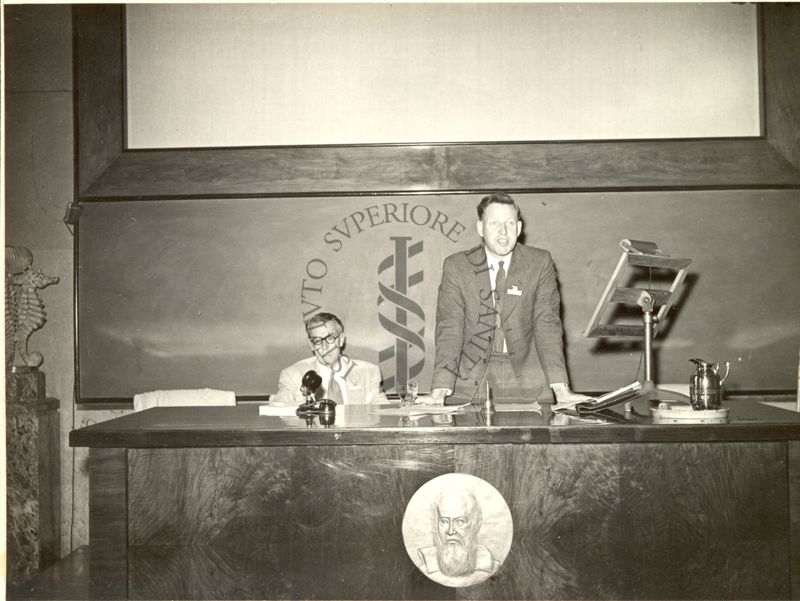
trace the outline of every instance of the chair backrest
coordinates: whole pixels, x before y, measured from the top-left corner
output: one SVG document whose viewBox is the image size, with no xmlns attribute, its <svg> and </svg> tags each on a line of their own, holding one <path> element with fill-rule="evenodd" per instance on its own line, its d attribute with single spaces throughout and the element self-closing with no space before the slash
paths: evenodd
<svg viewBox="0 0 800 601">
<path fill-rule="evenodd" d="M 224 391 L 205 388 L 205 389 L 171 390 L 159 390 L 142 393 L 134 395 L 134 411 L 141 411 L 152 407 L 173 406 L 236 406 L 236 399 L 234 391 Z"/>
</svg>

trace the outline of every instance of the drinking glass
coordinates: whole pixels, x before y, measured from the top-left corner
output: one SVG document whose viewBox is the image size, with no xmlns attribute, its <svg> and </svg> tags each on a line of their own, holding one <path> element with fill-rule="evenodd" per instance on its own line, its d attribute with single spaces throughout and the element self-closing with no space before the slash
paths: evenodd
<svg viewBox="0 0 800 601">
<path fill-rule="evenodd" d="M 418 382 L 414 381 L 410 381 L 406 382 L 399 382 L 398 391 L 401 401 L 401 406 L 410 406 L 414 405 L 418 392 Z"/>
</svg>

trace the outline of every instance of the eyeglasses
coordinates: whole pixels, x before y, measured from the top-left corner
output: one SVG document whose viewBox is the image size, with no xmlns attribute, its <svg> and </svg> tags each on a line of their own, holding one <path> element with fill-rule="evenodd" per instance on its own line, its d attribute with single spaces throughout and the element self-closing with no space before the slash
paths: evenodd
<svg viewBox="0 0 800 601">
<path fill-rule="evenodd" d="M 320 338 L 321 337 L 313 337 L 309 338 L 309 340 L 313 346 L 317 347 L 322 345 L 324 343 L 329 344 L 333 344 L 341 335 L 341 333 L 335 335 L 330 333 L 328 336 Z"/>
</svg>

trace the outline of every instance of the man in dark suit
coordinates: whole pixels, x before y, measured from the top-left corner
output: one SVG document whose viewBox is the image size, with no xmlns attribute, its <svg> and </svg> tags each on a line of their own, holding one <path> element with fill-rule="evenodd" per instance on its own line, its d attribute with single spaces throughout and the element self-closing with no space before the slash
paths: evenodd
<svg viewBox="0 0 800 601">
<path fill-rule="evenodd" d="M 477 230 L 484 244 L 445 258 L 438 294 L 435 361 L 431 388 L 433 401 L 453 403 L 479 402 L 485 399 L 486 381 L 492 390 L 495 402 L 516 402 L 535 401 L 552 403 L 554 392 L 558 403 L 589 398 L 573 393 L 569 388 L 563 349 L 563 333 L 560 315 L 560 299 L 553 261 L 548 251 L 516 243 L 522 230 L 520 211 L 512 197 L 504 193 L 493 193 L 479 202 Z"/>
</svg>

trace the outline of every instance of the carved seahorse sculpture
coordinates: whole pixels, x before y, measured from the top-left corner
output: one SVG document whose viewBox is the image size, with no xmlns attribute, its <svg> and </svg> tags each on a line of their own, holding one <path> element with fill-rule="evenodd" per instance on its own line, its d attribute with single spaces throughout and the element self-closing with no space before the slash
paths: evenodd
<svg viewBox="0 0 800 601">
<path fill-rule="evenodd" d="M 55 276 L 47 276 L 40 272 L 32 269 L 28 266 L 23 272 L 11 275 L 11 296 L 13 312 L 11 316 L 13 323 L 13 345 L 11 359 L 13 364 L 14 353 L 18 353 L 26 366 L 37 367 L 44 361 L 40 352 L 28 352 L 28 340 L 31 334 L 43 326 L 46 321 L 46 315 L 43 302 L 39 297 L 37 290 L 59 282 L 59 278 Z M 9 294 L 7 281 L 7 300 Z M 10 331 L 7 324 L 6 333 Z M 8 312 L 6 318 L 8 323 L 9 319 Z M 6 358 L 8 366 L 8 352 Z"/>
<path fill-rule="evenodd" d="M 13 283 L 13 274 L 7 273 L 5 275 L 5 354 L 6 370 L 10 369 L 12 365 L 15 352 L 15 343 L 16 321 L 15 309 L 17 303 L 18 289 Z"/>
<path fill-rule="evenodd" d="M 33 258 L 30 250 L 23 247 L 7 246 L 5 250 L 5 357 L 7 370 L 11 368 L 16 353 L 15 338 L 17 326 L 17 308 L 20 289 L 14 282 L 14 276 L 21 274 L 31 267 Z"/>
</svg>

